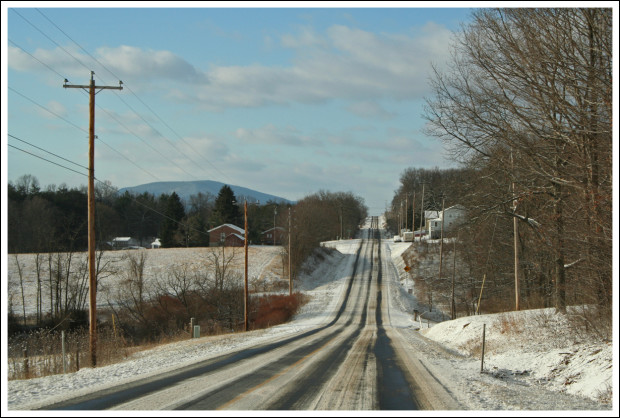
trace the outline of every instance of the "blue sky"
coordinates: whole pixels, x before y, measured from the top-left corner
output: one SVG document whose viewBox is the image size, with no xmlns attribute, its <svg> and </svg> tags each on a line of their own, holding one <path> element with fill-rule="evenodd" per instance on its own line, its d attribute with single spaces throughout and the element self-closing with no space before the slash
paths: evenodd
<svg viewBox="0 0 620 418">
<path fill-rule="evenodd" d="M 78 8 L 72 3 L 3 2 L 3 91 L 3 176 L 12 182 L 24 174 L 34 174 L 42 186 L 66 184 L 70 187 L 87 185 L 88 125 L 88 95 L 80 89 L 63 89 L 64 78 L 74 85 L 87 85 L 94 70 L 96 85 L 117 86 L 122 79 L 124 90 L 101 90 L 96 96 L 96 178 L 119 188 L 157 181 L 214 180 L 296 200 L 320 190 L 351 192 L 365 199 L 372 215 L 382 213 L 398 187 L 400 176 L 407 167 L 449 167 L 441 142 L 422 134 L 424 98 L 430 95 L 428 80 L 432 63 L 441 67 L 448 58 L 451 35 L 470 19 L 471 9 L 442 7 L 445 3 L 351 3 L 356 7 L 324 8 L 325 3 L 309 3 L 312 7 L 301 7 L 300 3 L 261 3 L 261 8 L 229 7 L 247 3 L 218 3 L 218 7 L 194 7 L 208 3 L 156 3 L 158 8 L 124 7 L 127 2 L 97 4 L 122 8 Z M 60 167 L 28 153 L 50 160 L 68 168 Z"/>
</svg>

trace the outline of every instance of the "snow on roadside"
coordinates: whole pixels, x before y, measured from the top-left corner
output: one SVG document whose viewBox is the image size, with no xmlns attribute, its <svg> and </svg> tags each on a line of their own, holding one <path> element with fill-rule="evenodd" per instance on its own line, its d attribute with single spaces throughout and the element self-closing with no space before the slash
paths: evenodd
<svg viewBox="0 0 620 418">
<path fill-rule="evenodd" d="M 599 342 L 591 342 L 571 338 L 570 333 L 566 332 L 570 327 L 563 315 L 555 314 L 553 309 L 534 310 L 465 317 L 443 322 L 421 331 L 424 336 L 465 355 L 480 359 L 481 355 L 483 324 L 485 324 L 485 347 L 484 366 L 486 371 L 499 377 L 503 375 L 515 375 L 534 384 L 538 384 L 547 389 L 586 397 L 595 400 L 602 398 L 610 402 L 613 370 L 613 349 L 611 343 Z"/>
<path fill-rule="evenodd" d="M 343 247 L 343 252 L 333 251 L 306 266 L 307 274 L 302 276 L 296 286 L 310 297 L 309 303 L 304 305 L 293 321 L 264 330 L 205 337 L 159 346 L 155 348 L 134 353 L 124 362 L 96 368 L 83 368 L 77 372 L 32 379 L 7 381 L 6 368 L 2 368 L 4 382 L 2 410 L 31 410 L 80 395 L 130 382 L 160 373 L 172 370 L 225 353 L 256 345 L 268 340 L 293 334 L 324 323 L 328 320 L 335 309 L 345 286 L 352 261 L 349 251 L 356 243 L 348 242 Z"/>
<path fill-rule="evenodd" d="M 483 324 L 486 324 L 484 370 L 498 378 L 515 377 L 545 389 L 589 398 L 604 405 L 611 406 L 612 397 L 618 398 L 614 386 L 618 381 L 618 373 L 614 366 L 614 350 L 612 342 L 594 342 L 574 335 L 566 317 L 555 313 L 553 309 L 539 309 L 497 314 L 470 316 L 437 323 L 430 321 L 429 325 L 425 322 L 419 334 L 471 359 L 481 359 Z M 410 247 L 412 243 L 395 243 L 390 240 L 384 240 L 391 252 L 392 261 L 400 276 L 400 288 L 395 305 L 405 306 L 410 313 L 414 309 L 422 309 L 415 296 L 414 283 L 404 270 L 405 264 L 401 255 Z M 402 288 L 414 288 L 411 295 Z M 549 409 L 555 409 L 551 404 Z"/>
<path fill-rule="evenodd" d="M 556 330 L 565 328 L 560 318 L 544 311 L 526 311 L 513 314 L 482 315 L 434 324 L 420 332 L 426 338 L 467 356 L 467 361 L 453 358 L 435 363 L 454 366 L 442 372 L 457 377 L 457 382 L 469 382 L 476 373 L 473 359 L 477 357 L 482 323 L 486 323 L 487 346 L 485 356 L 485 369 L 496 377 L 494 385 L 500 389 L 482 393 L 473 385 L 463 386 L 460 395 L 465 398 L 464 406 L 474 409 L 510 409 L 517 405 L 529 405 L 533 389 L 529 387 L 524 397 L 509 404 L 502 397 L 504 393 L 501 385 L 513 385 L 515 389 L 511 393 L 518 394 L 523 384 L 520 379 L 527 379 L 531 386 L 568 393 L 580 394 L 593 399 L 617 382 L 617 373 L 612 366 L 612 344 L 588 344 L 583 341 L 575 341 Z M 76 373 L 19 381 L 9 381 L 3 393 L 2 410 L 29 410 L 78 395 L 146 377 L 221 354 L 251 346 L 275 337 L 282 337 L 325 323 L 336 308 L 344 289 L 360 240 L 326 242 L 324 246 L 338 251 L 326 251 L 306 265 L 305 272 L 294 285 L 310 297 L 309 303 L 304 306 L 291 322 L 264 330 L 202 338 L 169 344 L 134 354 L 124 362 L 95 369 L 85 368 Z M 399 322 L 405 331 L 413 332 L 417 323 L 413 322 L 411 312 L 416 305 L 415 290 L 410 294 L 401 283 L 395 283 L 399 292 L 390 291 L 397 303 L 392 304 L 392 310 L 399 310 Z M 402 252 L 411 244 L 385 242 L 398 274 L 403 274 Z M 536 400 L 536 409 L 563 409 L 547 395 Z M 548 328 L 541 325 L 545 321 L 554 325 Z M 2 368 L 3 378 L 6 383 L 6 368 Z M 608 404 L 601 404 L 603 409 L 613 408 Z M 501 379 L 503 374 L 508 375 L 509 379 Z M 521 317 L 525 317 L 523 322 L 517 321 Z"/>
</svg>

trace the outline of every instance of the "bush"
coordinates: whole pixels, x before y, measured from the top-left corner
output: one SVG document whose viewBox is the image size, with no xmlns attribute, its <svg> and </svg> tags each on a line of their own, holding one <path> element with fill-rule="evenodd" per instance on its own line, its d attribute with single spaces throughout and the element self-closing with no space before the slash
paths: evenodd
<svg viewBox="0 0 620 418">
<path fill-rule="evenodd" d="M 292 317 L 305 302 L 305 296 L 300 293 L 295 293 L 291 295 L 270 295 L 261 297 L 256 304 L 257 305 L 249 319 L 251 329 L 260 329 L 283 323 L 291 319 Z"/>
</svg>

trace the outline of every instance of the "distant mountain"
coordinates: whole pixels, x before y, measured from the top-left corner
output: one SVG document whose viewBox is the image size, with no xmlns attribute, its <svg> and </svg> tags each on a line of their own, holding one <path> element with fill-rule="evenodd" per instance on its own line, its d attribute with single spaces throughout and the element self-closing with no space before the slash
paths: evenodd
<svg viewBox="0 0 620 418">
<path fill-rule="evenodd" d="M 123 194 L 126 190 L 131 194 L 141 194 L 145 192 L 151 193 L 157 197 L 162 194 L 170 194 L 175 191 L 182 201 L 188 202 L 191 195 L 196 195 L 201 192 L 204 194 L 209 193 L 217 197 L 222 187 L 227 184 L 213 181 L 205 180 L 203 181 L 184 181 L 156 182 L 130 187 L 120 189 L 118 193 Z M 268 194 L 242 187 L 228 184 L 233 191 L 238 201 L 242 202 L 244 198 L 251 202 L 259 201 L 262 204 L 271 201 L 279 203 L 294 203 L 294 202 L 281 197 Z"/>
</svg>

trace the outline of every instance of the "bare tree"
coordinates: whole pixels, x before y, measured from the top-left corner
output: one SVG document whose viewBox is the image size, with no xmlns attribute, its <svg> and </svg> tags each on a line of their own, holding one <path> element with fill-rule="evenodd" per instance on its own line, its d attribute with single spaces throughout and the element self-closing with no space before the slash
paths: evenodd
<svg viewBox="0 0 620 418">
<path fill-rule="evenodd" d="M 507 217 L 517 217 L 529 230 L 525 247 L 534 244 L 545 251 L 552 262 L 555 304 L 558 311 L 566 312 L 567 297 L 572 297 L 571 303 L 591 302 L 590 298 L 568 293 L 569 287 L 581 285 L 568 269 L 585 259 L 591 272 L 586 275 L 598 293 L 598 306 L 611 306 L 611 217 L 611 137 L 611 9 L 484 9 L 475 13 L 473 22 L 455 39 L 453 59 L 446 71 L 435 70 L 432 82 L 434 96 L 428 103 L 426 115 L 430 123 L 429 132 L 445 141 L 451 148 L 454 158 L 481 170 L 496 172 L 487 178 L 497 183 L 497 190 L 483 197 L 487 213 L 495 211 Z M 585 245 L 575 245 L 575 234 L 580 234 Z M 515 183 L 518 192 L 514 197 L 508 184 Z M 508 157 L 513 153 L 516 157 L 512 166 Z M 511 204 L 518 202 L 516 212 Z"/>
</svg>

